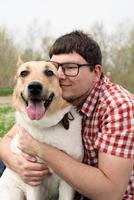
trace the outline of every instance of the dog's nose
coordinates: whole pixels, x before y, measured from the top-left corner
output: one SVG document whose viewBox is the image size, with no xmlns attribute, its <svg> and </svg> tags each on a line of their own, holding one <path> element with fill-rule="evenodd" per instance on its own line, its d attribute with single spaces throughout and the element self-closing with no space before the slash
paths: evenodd
<svg viewBox="0 0 134 200">
<path fill-rule="evenodd" d="M 37 94 L 35 95 L 41 94 L 41 93 L 43 89 L 42 84 L 36 81 L 33 82 L 28 85 L 28 92 L 31 94 Z"/>
</svg>

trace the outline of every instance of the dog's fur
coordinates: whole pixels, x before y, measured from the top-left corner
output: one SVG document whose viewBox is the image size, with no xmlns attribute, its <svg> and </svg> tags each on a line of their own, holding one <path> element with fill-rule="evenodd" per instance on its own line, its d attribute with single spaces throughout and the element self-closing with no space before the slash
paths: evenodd
<svg viewBox="0 0 134 200">
<path fill-rule="evenodd" d="M 57 71 L 55 67 L 52 63 L 43 61 L 33 61 L 24 63 L 19 67 L 17 72 L 16 77 L 17 82 L 15 87 L 13 96 L 13 100 L 16 110 L 16 117 L 17 123 L 19 123 L 35 138 L 42 142 L 47 143 L 65 152 L 77 160 L 81 161 L 83 156 L 83 151 L 81 135 L 81 118 L 74 107 L 62 98 L 62 92 L 59 83 L 58 75 Z M 46 178 L 43 183 L 38 187 L 32 187 L 24 183 L 21 179 L 16 173 L 11 170 L 7 168 L 2 176 L 0 180 L 0 199 L 3 200 L 45 200 L 49 199 L 48 194 L 51 196 L 55 195 L 59 193 L 59 200 L 72 200 L 74 195 L 72 187 L 54 173 Z M 13 152 L 19 154 L 21 153 L 17 146 L 19 145 L 18 140 L 18 135 L 17 133 L 11 144 L 11 148 Z"/>
</svg>

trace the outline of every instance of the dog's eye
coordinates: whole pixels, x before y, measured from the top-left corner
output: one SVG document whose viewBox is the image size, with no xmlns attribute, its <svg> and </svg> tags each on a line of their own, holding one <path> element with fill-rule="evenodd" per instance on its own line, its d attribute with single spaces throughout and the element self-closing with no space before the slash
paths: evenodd
<svg viewBox="0 0 134 200">
<path fill-rule="evenodd" d="M 53 76 L 54 74 L 52 70 L 46 69 L 44 72 L 45 75 L 49 76 Z"/>
<path fill-rule="evenodd" d="M 23 77 L 27 76 L 29 73 L 29 71 L 25 70 L 23 71 L 21 71 L 20 76 Z"/>
</svg>

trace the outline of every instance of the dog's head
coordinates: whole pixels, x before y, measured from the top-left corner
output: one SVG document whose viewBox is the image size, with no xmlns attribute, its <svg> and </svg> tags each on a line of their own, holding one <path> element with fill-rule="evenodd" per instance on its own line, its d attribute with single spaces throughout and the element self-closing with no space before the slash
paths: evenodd
<svg viewBox="0 0 134 200">
<path fill-rule="evenodd" d="M 31 120 L 38 120 L 42 119 L 44 115 L 50 115 L 54 113 L 55 112 L 59 111 L 63 108 L 67 107 L 69 105 L 62 97 L 62 92 L 59 83 L 58 75 L 56 67 L 51 62 L 39 61 L 31 61 L 22 64 L 19 66 L 15 77 L 16 81 L 16 84 L 13 95 L 13 102 L 17 110 L 22 111 L 20 112 L 25 112 Z"/>
</svg>

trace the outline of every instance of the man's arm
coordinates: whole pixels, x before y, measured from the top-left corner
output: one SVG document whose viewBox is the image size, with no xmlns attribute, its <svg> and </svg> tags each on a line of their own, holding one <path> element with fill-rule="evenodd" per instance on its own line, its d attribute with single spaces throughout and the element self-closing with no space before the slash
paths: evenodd
<svg viewBox="0 0 134 200">
<path fill-rule="evenodd" d="M 4 135 L 5 136 L 1 139 L 0 144 L 0 159 L 2 159 L 7 166 L 14 170 L 15 168 L 16 170 L 14 171 L 18 170 L 16 168 L 16 163 L 12 161 L 15 160 L 11 158 L 15 156 L 16 155 L 12 154 L 12 152 L 10 150 L 10 143 L 13 138 L 15 135 L 17 131 L 17 125 L 14 125 L 8 133 Z"/>
<path fill-rule="evenodd" d="M 36 158 L 29 156 L 31 155 L 26 154 L 18 155 L 11 152 L 10 148 L 10 144 L 13 138 L 18 131 L 18 124 L 14 125 L 8 133 L 6 134 L 5 135 L 0 142 L 0 159 L 4 161 L 5 165 L 20 175 L 24 182 L 33 186 L 39 185 L 49 173 L 48 169 L 46 165 L 42 163 L 37 163 Z"/>
<path fill-rule="evenodd" d="M 99 164 L 98 168 L 93 167 L 79 162 L 73 159 L 64 153 L 57 149 L 46 144 L 41 143 L 31 137 L 27 134 L 22 134 L 21 139 L 21 146 L 22 150 L 29 153 L 34 155 L 38 155 L 42 159 L 44 159 L 53 170 L 61 177 L 71 185 L 78 191 L 84 195 L 92 199 L 99 200 L 121 200 L 124 193 L 125 193 L 130 176 L 133 166 L 133 159 L 126 159 L 119 157 L 114 156 L 99 152 Z"/>
</svg>

